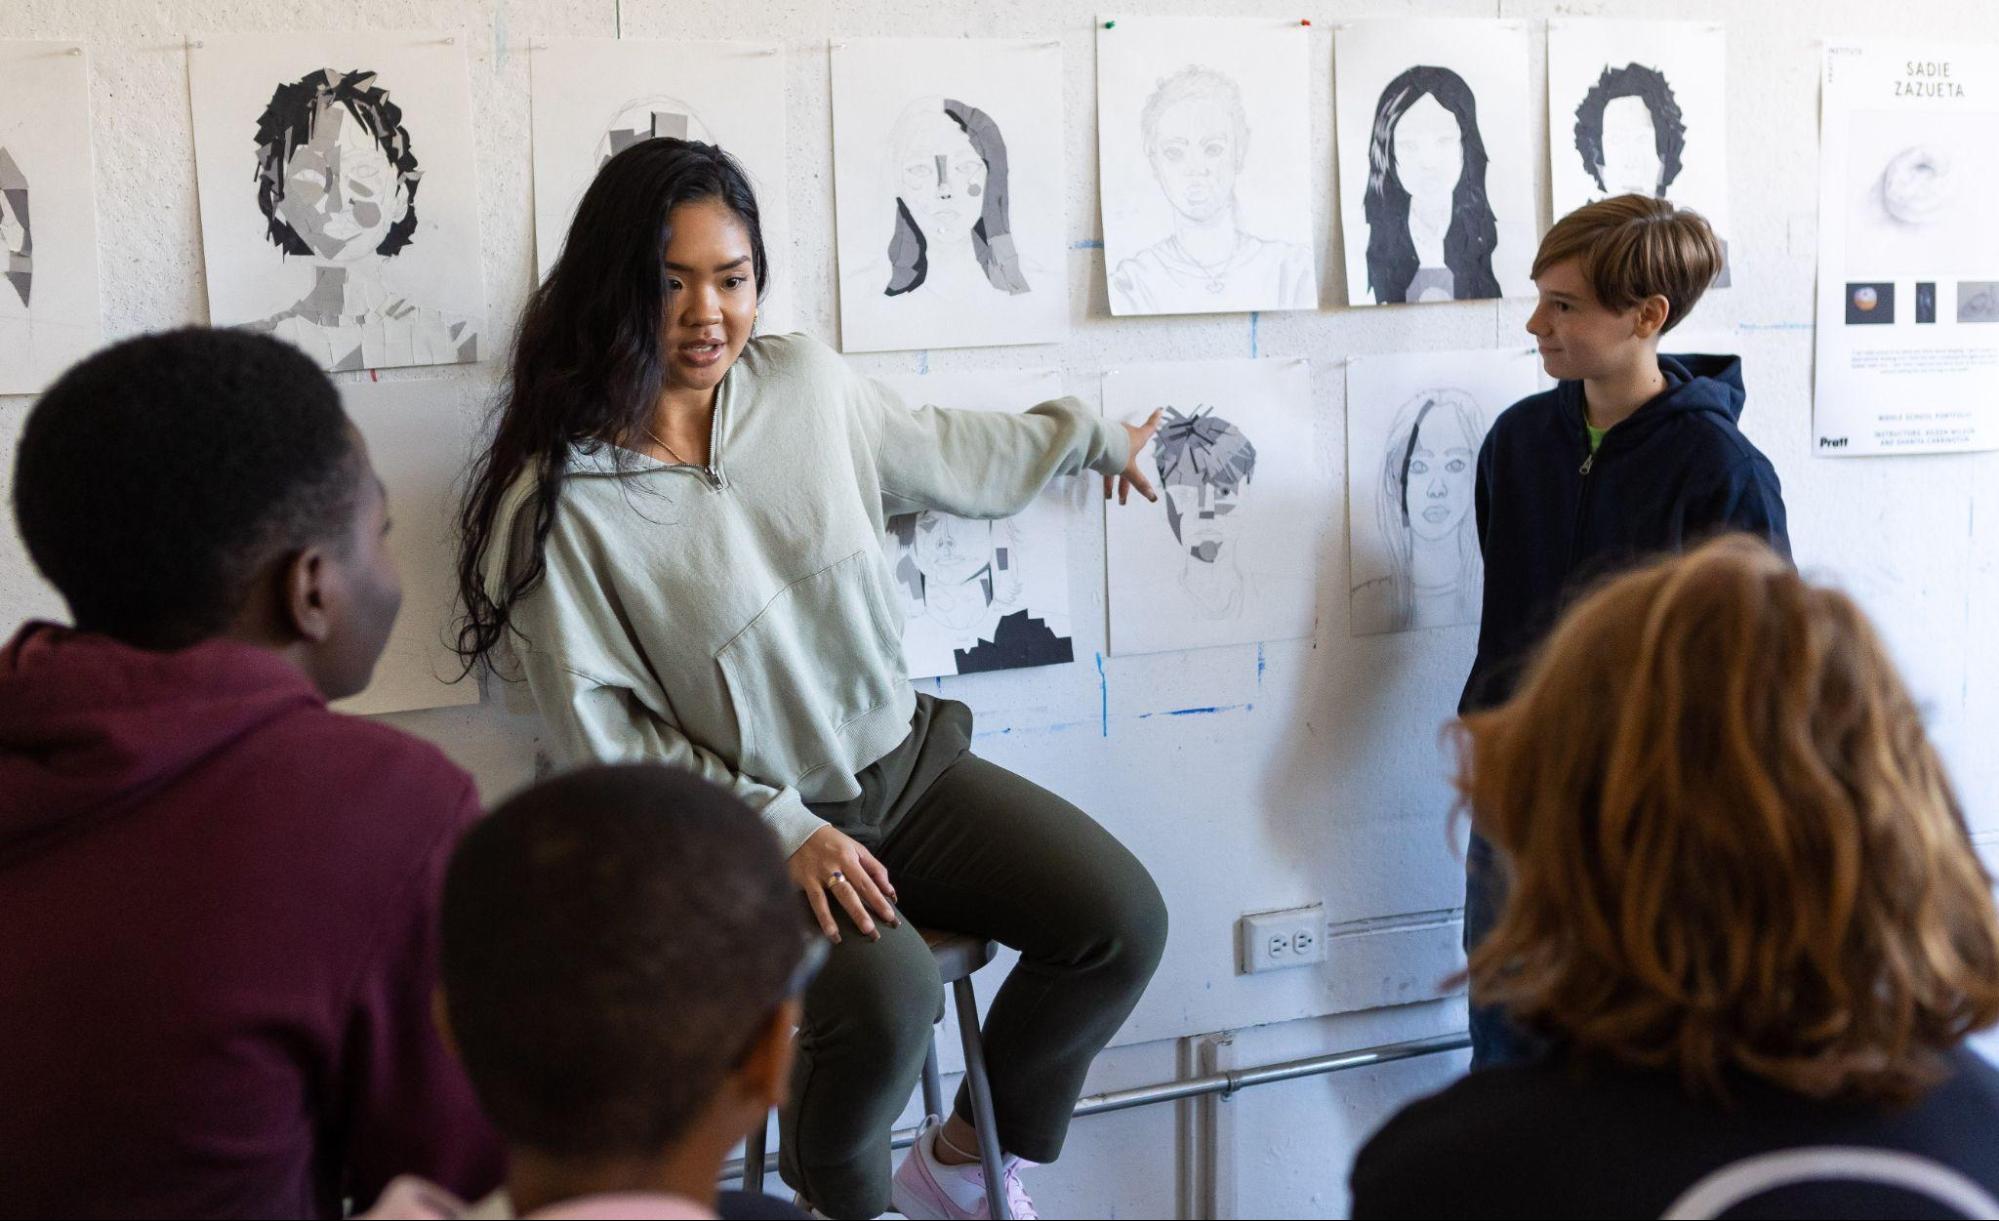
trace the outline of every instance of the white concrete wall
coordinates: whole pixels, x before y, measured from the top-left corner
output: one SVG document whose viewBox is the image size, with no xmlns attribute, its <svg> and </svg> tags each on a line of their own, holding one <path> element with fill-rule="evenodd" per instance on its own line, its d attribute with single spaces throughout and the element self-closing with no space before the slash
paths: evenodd
<svg viewBox="0 0 1999 1221">
<path fill-rule="evenodd" d="M 1091 1084 L 1109 1090 L 1176 1076 L 1201 1037 L 1236 1032 L 1222 1051 L 1244 1065 L 1458 1029 L 1463 1005 L 1446 997 L 1461 890 L 1437 736 L 1472 656 L 1472 629 L 1350 640 L 1347 630 L 1344 508 L 1336 508 L 1317 559 L 1322 594 L 1317 639 L 1102 662 L 1102 534 L 1084 530 L 1073 544 L 1080 662 L 1068 668 L 943 682 L 981 714 L 981 750 L 1090 808 L 1152 866 L 1173 908 L 1173 940 L 1157 982 Z M 1519 343 L 1526 303 L 1465 303 L 1409 309 L 1112 321 L 1106 311 L 1096 192 L 1092 12 L 1061 0 L 625 0 L 520 0 L 381 0 L 341 6 L 298 0 L 3 0 L 0 38 L 75 38 L 90 47 L 105 322 L 110 336 L 205 320 L 183 40 L 201 33 L 316 28 L 450 29 L 469 46 L 492 330 L 514 314 L 532 275 L 527 85 L 532 40 L 566 34 L 781 39 L 789 51 L 787 108 L 793 243 L 773 255 L 809 329 L 835 336 L 827 44 L 832 37 L 1000 35 L 1061 38 L 1065 55 L 1073 336 L 1055 348 L 940 351 L 855 358 L 868 371 L 1053 365 L 1091 402 L 1100 371 L 1126 362 L 1213 356 L 1308 356 L 1313 362 L 1318 441 L 1334 470 L 1344 469 L 1341 358 L 1350 353 Z M 1782 474 L 1800 561 L 1846 582 L 1881 620 L 1925 698 L 1983 839 L 1999 838 L 1999 755 L 1978 748 L 1999 726 L 1999 638 L 1975 611 L 1999 593 L 1999 487 L 1993 455 L 1830 462 L 1808 457 L 1819 39 L 1829 35 L 1999 40 L 1999 9 L 1984 0 L 1923 0 L 1889 7 L 1852 1 L 1473 3 L 1469 0 L 1146 0 L 1139 11 L 1297 16 L 1313 20 L 1315 195 L 1324 299 L 1344 299 L 1332 194 L 1331 27 L 1356 16 L 1665 16 L 1725 19 L 1729 26 L 1734 289 L 1709 297 L 1691 325 L 1734 333 L 1752 391 L 1745 426 Z M 1462 1058 L 1445 1056 L 1247 1092 L 1208 1110 L 1207 1133 L 1170 1106 L 1081 1121 L 1065 1161 L 1035 1177 L 1049 1214 L 1185 1216 L 1209 1204 L 1247 1216 L 1338 1215 L 1353 1146 L 1402 1100 L 1448 1082 Z M 532 776 L 539 751 L 537 722 L 490 691 L 483 706 L 387 718 L 442 745 L 496 800 Z M 1325 967 L 1249 978 L 1234 974 L 1232 934 L 1239 913 L 1323 900 L 1336 927 Z M 9 530 L 0 540 L 0 608 L 11 617 L 60 609 L 34 578 Z M 491 379 L 490 366 L 389 371 L 384 377 Z M 10 449 L 28 400 L 0 398 L 0 442 Z M 1197 1200 L 1177 1167 L 1212 1161 L 1215 1172 Z M 1537 177 L 1545 189 L 1547 132 L 1536 122 Z M 1197 707 L 1226 711 L 1171 718 L 1146 714 Z M 1542 43 L 1536 36 L 1534 82 L 1540 108 Z"/>
</svg>

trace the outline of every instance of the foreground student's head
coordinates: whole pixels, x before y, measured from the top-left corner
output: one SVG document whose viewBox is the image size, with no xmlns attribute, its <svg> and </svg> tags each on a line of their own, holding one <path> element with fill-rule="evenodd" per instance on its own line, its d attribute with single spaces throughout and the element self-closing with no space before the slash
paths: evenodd
<svg viewBox="0 0 1999 1221">
<path fill-rule="evenodd" d="M 1907 1099 L 1935 1078 L 1941 1052 L 1999 1017 L 1999 934 L 1990 887 L 1915 705 L 1865 616 L 1845 594 L 1809 583 L 1760 543 L 1736 536 L 1616 579 L 1579 604 L 1558 626 L 1511 703 L 1460 723 L 1461 791 L 1477 828 L 1503 851 L 1513 892 L 1499 924 L 1470 960 L 1479 994 L 1579 1051 L 1676 1072 L 1698 1089 L 1741 1071 L 1812 1096 Z"/>
<path fill-rule="evenodd" d="M 809 941 L 777 841 L 746 806 L 683 771 L 642 764 L 584 769 L 537 786 L 510 800 L 466 834 L 449 867 L 442 910 L 442 976 L 447 1024 L 483 1107 L 514 1150 L 516 1175 L 528 1162 L 641 1163 L 706 1152 L 705 1183 L 711 1192 L 721 1158 L 782 1096 Z"/>
<path fill-rule="evenodd" d="M 1723 269 L 1723 253 L 1719 239 L 1699 214 L 1647 195 L 1626 194 L 1583 206 L 1558 220 L 1542 240 L 1530 271 L 1540 298 L 1525 327 L 1536 338 L 1547 373 L 1561 380 L 1611 377 L 1656 354 L 1659 337 L 1683 320 Z"/>
<path fill-rule="evenodd" d="M 283 651 L 331 699 L 365 688 L 400 605 L 402 588 L 386 539 L 388 524 L 384 491 L 330 381 L 301 352 L 273 338 L 226 330 L 189 329 L 132 339 L 99 352 L 73 367 L 37 401 L 26 422 L 15 460 L 13 502 L 19 528 L 32 560 L 68 603 L 75 625 L 147 650 L 178 650 L 218 636 L 241 639 Z"/>
</svg>

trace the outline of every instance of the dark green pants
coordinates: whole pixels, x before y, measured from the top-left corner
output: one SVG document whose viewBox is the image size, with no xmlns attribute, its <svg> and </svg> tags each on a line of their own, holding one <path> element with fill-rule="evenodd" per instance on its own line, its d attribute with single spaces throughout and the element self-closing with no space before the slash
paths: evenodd
<svg viewBox="0 0 1999 1221">
<path fill-rule="evenodd" d="M 909 740 L 860 775 L 863 796 L 813 811 L 867 845 L 885 865 L 897 890 L 903 921 L 871 943 L 834 906 L 844 934 L 806 996 L 790 1102 L 781 1115 L 781 1172 L 785 1182 L 833 1217 L 873 1217 L 890 1207 L 890 1128 L 914 1089 L 944 999 L 937 969 L 916 926 L 985 936 L 1020 951 L 1020 960 L 990 1005 L 983 1032 L 1000 1144 L 1006 1152 L 1042 1164 L 1058 1157 L 1089 1066 L 1128 1016 L 1155 970 L 1166 939 L 1167 913 L 1155 884 L 1138 860 L 1084 813 L 1052 793 L 969 752 L 971 717 L 964 705 L 921 695 Z M 970 1120 L 968 1092 L 961 1087 L 954 1109 Z"/>
</svg>

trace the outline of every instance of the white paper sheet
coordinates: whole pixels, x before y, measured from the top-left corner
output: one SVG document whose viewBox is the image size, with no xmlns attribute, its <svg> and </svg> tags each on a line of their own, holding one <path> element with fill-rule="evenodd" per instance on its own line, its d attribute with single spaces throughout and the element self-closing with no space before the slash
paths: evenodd
<svg viewBox="0 0 1999 1221">
<path fill-rule="evenodd" d="M 339 711 L 372 714 L 479 703 L 480 693 L 477 676 L 450 683 L 460 672 L 460 661 L 449 645 L 456 605 L 457 499 L 455 484 L 474 457 L 472 452 L 482 413 L 493 388 L 488 382 L 455 380 L 381 381 L 364 380 L 340 386 L 344 408 L 366 441 L 372 465 L 387 489 L 391 546 L 401 577 L 404 602 L 368 689 L 335 705 Z"/>
<path fill-rule="evenodd" d="M 1063 221 L 1064 192 L 1061 51 L 1059 42 L 985 39 L 886 39 L 837 42 L 831 51 L 842 348 L 847 352 L 1050 342 L 1067 337 L 1069 306 Z"/>
<path fill-rule="evenodd" d="M 1721 23 L 1589 19 L 1550 21 L 1548 28 L 1548 105 L 1553 213 L 1557 219 L 1588 202 L 1619 194 L 1635 193 L 1666 199 L 1702 214 L 1727 246 L 1729 227 L 1726 126 L 1726 31 Z M 1716 287 L 1726 287 L 1733 277 L 1726 267 Z"/>
<path fill-rule="evenodd" d="M 330 371 L 477 361 L 494 346 L 487 327 L 468 71 L 462 38 L 450 33 L 386 33 L 210 35 L 195 40 L 188 52 L 202 233 L 211 323 L 269 332 L 295 343 Z"/>
<path fill-rule="evenodd" d="M 1309 365 L 1303 358 L 1165 363 L 1131 366 L 1104 374 L 1102 407 L 1107 418 L 1138 425 L 1157 407 L 1168 410 L 1143 464 L 1161 496 L 1155 504 L 1133 495 L 1128 504 L 1106 506 L 1110 649 L 1119 655 L 1303 637 L 1312 634 L 1315 614 L 1317 539 L 1328 508 L 1330 480 L 1320 471 L 1313 446 Z"/>
<path fill-rule="evenodd" d="M 1825 457 L 1999 449 L 1999 229 L 1991 221 L 1999 185 L 1999 45 L 1962 43 L 1921 45 L 1831 43 L 1824 50 L 1813 452 Z"/>
<path fill-rule="evenodd" d="M 912 679 L 1072 662 L 1072 607 L 1068 578 L 1068 532 L 1080 516 L 1088 478 L 1054 480 L 1022 514 L 995 521 L 973 520 L 935 511 L 891 517 L 883 546 L 903 599 L 905 661 Z M 910 404 L 970 410 L 1016 412 L 1062 395 L 1060 376 L 1050 370 L 1011 370 L 888 376 L 878 379 Z"/>
<path fill-rule="evenodd" d="M 781 333 L 796 326 L 792 280 L 785 272 L 794 268 L 790 237 L 785 122 L 786 62 L 781 43 L 630 40 L 558 37 L 532 51 L 532 112 L 535 232 L 538 273 L 544 277 L 554 264 L 579 200 L 604 160 L 631 143 L 656 133 L 715 143 L 736 158 L 752 182 L 768 256 L 777 272 L 758 310 L 758 325 L 762 333 Z"/>
<path fill-rule="evenodd" d="M 75 42 L 0 41 L 0 394 L 35 393 L 101 342 L 88 62 Z"/>
<path fill-rule="evenodd" d="M 1530 348 L 1358 355 L 1347 360 L 1346 389 L 1351 632 L 1354 636 L 1474 623 L 1480 619 L 1483 575 L 1474 504 L 1477 453 L 1492 422 L 1505 408 L 1539 390 L 1539 361 Z"/>
<path fill-rule="evenodd" d="M 1537 242 L 1533 169 L 1527 132 L 1539 116 L 1528 86 L 1528 47 L 1525 23 L 1508 20 L 1372 20 L 1343 25 L 1335 34 L 1335 80 L 1340 200 L 1349 305 L 1479 299 L 1533 294 L 1529 272 Z"/>
<path fill-rule="evenodd" d="M 1315 308 L 1318 302 L 1312 214 L 1310 31 L 1294 19 L 1120 18 L 1097 34 L 1098 128 L 1105 255 L 1110 307 L 1116 315 L 1224 312 Z"/>
</svg>

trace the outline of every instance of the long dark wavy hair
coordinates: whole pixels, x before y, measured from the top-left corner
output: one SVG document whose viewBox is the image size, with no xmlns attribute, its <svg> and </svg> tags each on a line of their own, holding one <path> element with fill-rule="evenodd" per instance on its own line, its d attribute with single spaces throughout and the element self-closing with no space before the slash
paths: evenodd
<svg viewBox="0 0 1999 1221">
<path fill-rule="evenodd" d="M 1497 240 L 1496 219 L 1488 201 L 1486 185 L 1487 155 L 1478 126 L 1474 94 L 1461 76 L 1447 68 L 1418 65 L 1399 74 L 1382 90 L 1372 128 L 1364 212 L 1370 230 L 1366 257 L 1369 285 L 1379 303 L 1403 303 L 1420 264 L 1408 227 L 1410 196 L 1395 170 L 1393 132 L 1406 112 L 1428 94 L 1456 119 L 1461 136 L 1462 170 L 1453 191 L 1451 221 L 1444 239 L 1444 259 L 1453 279 L 1453 296 L 1459 300 L 1495 298 L 1502 295 L 1490 263 Z"/>
<path fill-rule="evenodd" d="M 667 290 L 663 254 L 672 237 L 671 214 L 682 205 L 718 199 L 742 221 L 750 238 L 753 272 L 760 297 L 769 285 L 769 270 L 754 192 L 744 171 L 729 154 L 710 144 L 658 137 L 633 145 L 605 162 L 581 200 L 560 254 L 547 278 L 530 294 L 518 326 L 508 379 L 501 391 L 490 443 L 472 465 L 459 516 L 458 581 L 462 612 L 456 647 L 468 673 L 503 640 L 515 606 L 544 576 L 544 551 L 562 489 L 564 464 L 572 446 L 593 448 L 637 433 L 649 423 L 667 374 L 661 334 Z M 534 491 L 520 522 L 499 520 L 506 493 L 524 473 L 533 476 Z M 490 593 L 481 572 L 496 545 L 508 559 L 498 590 Z M 514 540 L 528 544 L 525 554 L 514 554 Z"/>
</svg>

